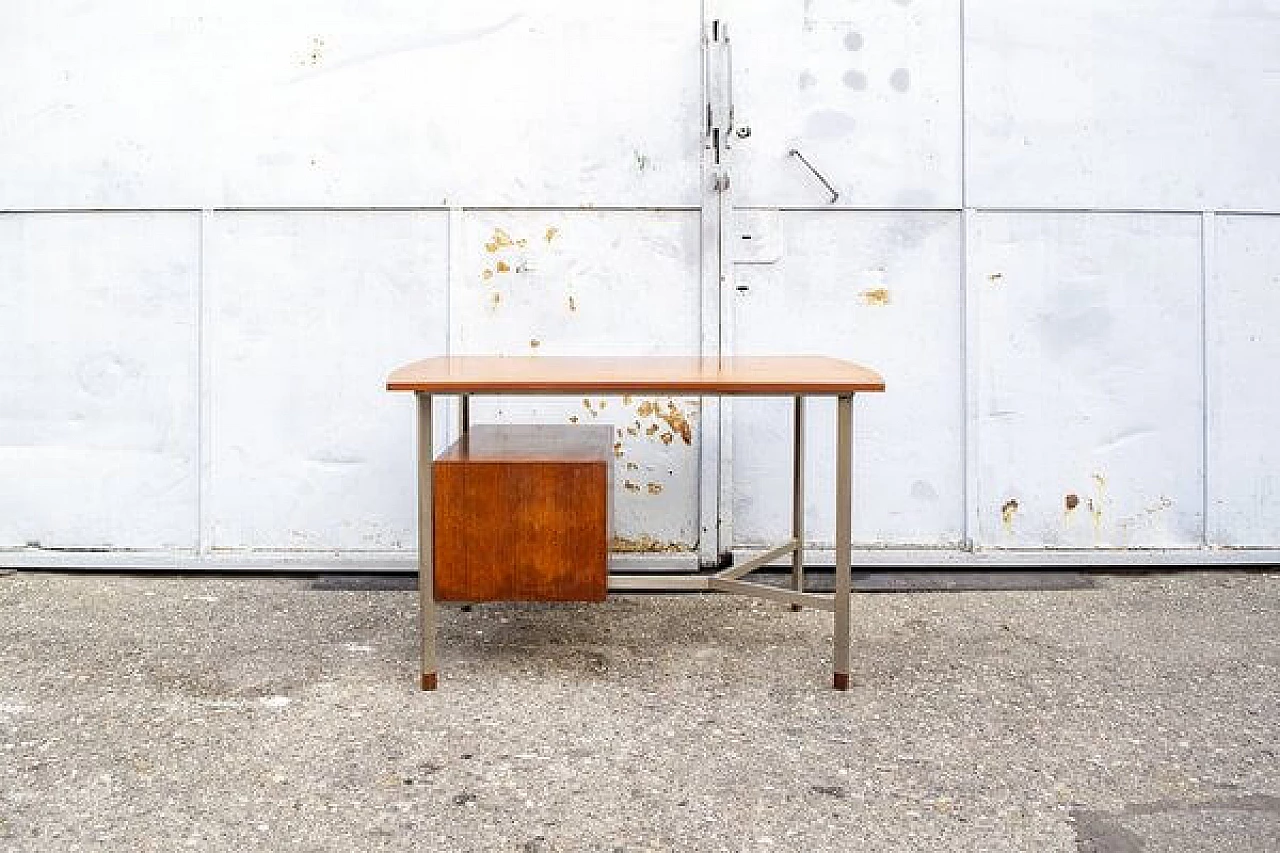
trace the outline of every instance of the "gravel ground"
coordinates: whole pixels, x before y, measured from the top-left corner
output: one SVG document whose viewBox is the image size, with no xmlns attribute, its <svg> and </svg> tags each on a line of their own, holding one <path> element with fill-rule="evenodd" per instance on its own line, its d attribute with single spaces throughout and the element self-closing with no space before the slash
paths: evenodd
<svg viewBox="0 0 1280 853">
<path fill-rule="evenodd" d="M 1280 851 L 1280 575 L 1232 573 L 1100 578 L 1095 588 L 1071 591 L 857 595 L 853 605 L 853 690 L 835 694 L 829 685 L 830 615 L 725 596 L 619 596 L 600 606 L 495 605 L 442 612 L 440 691 L 416 691 L 415 592 L 374 580 L 366 589 L 303 578 L 68 575 L 17 573 L 0 576 L 0 850 L 510 850 L 1093 851 Z"/>
</svg>

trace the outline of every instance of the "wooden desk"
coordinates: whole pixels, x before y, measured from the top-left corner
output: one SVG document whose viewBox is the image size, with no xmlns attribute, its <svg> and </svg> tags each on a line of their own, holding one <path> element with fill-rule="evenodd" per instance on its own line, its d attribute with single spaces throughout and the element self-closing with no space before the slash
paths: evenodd
<svg viewBox="0 0 1280 853">
<path fill-rule="evenodd" d="M 752 595 L 789 604 L 834 611 L 833 687 L 848 689 L 851 563 L 852 398 L 855 393 L 884 391 L 884 380 L 875 372 L 844 360 L 807 356 L 701 358 L 697 357 L 494 357 L 460 356 L 431 358 L 405 365 L 390 374 L 387 390 L 415 392 L 418 406 L 418 515 L 421 658 L 421 685 L 424 691 L 437 688 L 435 601 L 433 595 L 432 515 L 432 394 L 458 395 L 464 432 L 469 425 L 469 394 L 533 394 L 632 393 L 764 396 L 790 396 L 794 401 L 793 499 L 792 539 L 753 559 L 714 574 L 694 576 L 693 583 L 681 583 L 679 589 L 702 589 Z M 835 396 L 837 401 L 836 508 L 836 580 L 834 597 L 803 591 L 803 461 L 804 399 L 809 396 Z M 792 554 L 792 589 L 786 590 L 742 580 L 745 575 L 783 554 Z M 632 587 L 625 576 L 612 576 L 609 587 L 619 589 Z"/>
</svg>

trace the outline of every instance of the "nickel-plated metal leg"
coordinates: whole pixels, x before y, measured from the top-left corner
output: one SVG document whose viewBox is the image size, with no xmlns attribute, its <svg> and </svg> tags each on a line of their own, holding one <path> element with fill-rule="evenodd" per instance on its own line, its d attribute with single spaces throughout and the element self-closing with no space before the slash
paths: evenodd
<svg viewBox="0 0 1280 853">
<path fill-rule="evenodd" d="M 793 408 L 794 433 L 793 452 L 793 511 L 792 536 L 796 544 L 792 557 L 792 589 L 797 592 L 804 592 L 804 538 L 805 534 L 804 501 L 804 431 L 805 397 L 797 395 L 794 399 Z M 794 611 L 802 610 L 802 606 L 793 603 L 790 608 Z"/>
<path fill-rule="evenodd" d="M 847 690 L 849 686 L 849 627 L 851 596 L 851 516 L 852 440 L 852 395 L 840 395 L 837 400 L 836 515 L 835 557 L 836 561 L 834 616 L 834 689 Z"/>
<path fill-rule="evenodd" d="M 418 532 L 420 613 L 419 618 L 421 690 L 436 690 L 438 677 L 436 653 L 436 603 L 434 598 L 433 569 L 433 506 L 432 483 L 433 449 L 432 414 L 432 396 L 425 392 L 416 392 L 417 405 L 418 503 Z"/>
</svg>

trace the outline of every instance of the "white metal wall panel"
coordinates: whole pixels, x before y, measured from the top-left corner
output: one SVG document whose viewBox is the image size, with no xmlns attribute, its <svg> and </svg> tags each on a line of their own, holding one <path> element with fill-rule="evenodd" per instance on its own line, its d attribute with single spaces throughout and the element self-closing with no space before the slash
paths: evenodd
<svg viewBox="0 0 1280 853">
<path fill-rule="evenodd" d="M 190 4 L 90 3 L 74 0 L 10 0 L 0 7 L 0 163 L 5 164 L 0 186 L 0 209 L 27 209 L 117 207 L 195 207 L 205 199 L 210 178 L 205 119 L 209 104 L 203 87 L 212 69 L 205 56 L 199 8 Z"/>
<path fill-rule="evenodd" d="M 696 205 L 698 175 L 700 79 L 698 4 L 675 0 L 602 6 L 587 0 L 554 3 L 495 0 L 462 3 L 224 0 L 182 5 L 21 0 L 0 11 L 0 156 L 11 167 L 0 189 L 0 207 L 435 206 L 447 204 L 626 205 Z"/>
<path fill-rule="evenodd" d="M 399 364 L 444 350 L 447 223 L 444 213 L 386 212 L 256 212 L 215 214 L 207 224 L 205 327 L 207 409 L 204 527 L 208 547 L 368 550 L 413 549 L 416 539 L 412 395 L 391 395 L 384 390 L 387 374 Z"/>
<path fill-rule="evenodd" d="M 734 328 L 734 351 L 751 354 L 822 353 L 873 365 L 887 377 L 888 393 L 856 396 L 854 543 L 884 545 L 954 545 L 964 538 L 964 392 L 961 216 L 957 213 L 790 212 L 754 215 L 739 230 L 780 249 L 777 263 L 738 265 Z M 735 399 L 733 406 L 734 531 L 737 544 L 759 544 L 786 539 L 790 528 L 791 401 Z M 824 399 L 808 404 L 806 487 L 807 539 L 829 545 L 834 539 L 834 404 Z"/>
<path fill-rule="evenodd" d="M 734 96 L 737 125 L 750 127 L 751 136 L 733 140 L 737 202 L 751 206 L 823 206 L 831 195 L 788 150 L 797 149 L 840 191 L 839 206 L 863 207 L 956 208 L 961 205 L 961 50 L 959 5 L 951 0 L 919 0 L 915 2 L 850 3 L 761 0 L 725 9 L 733 48 Z"/>
<path fill-rule="evenodd" d="M 978 398 L 977 518 L 980 544 L 992 546 L 1194 546 L 1202 542 L 1203 411 L 1200 217 L 1169 214 L 982 214 L 971 218 L 969 269 L 970 300 L 976 311 Z"/>
<path fill-rule="evenodd" d="M 1274 546 L 1280 539 L 1280 411 L 1276 365 L 1280 364 L 1280 216 L 1216 216 L 1214 250 L 1217 267 L 1208 296 L 1209 421 L 1209 497 L 1210 543 L 1227 546 Z"/>
<path fill-rule="evenodd" d="M 968 199 L 977 206 L 1173 209 L 1280 209 L 1280 110 L 1276 109 L 1280 72 L 1280 1 L 1210 2 L 1203 0 L 1049 0 L 1033 3 L 1004 0 L 968 0 L 966 8 L 966 78 Z"/>
<path fill-rule="evenodd" d="M 198 217 L 191 214 L 117 213 L 109 214 L 0 214 L 0 546 L 151 548 L 193 547 L 196 540 L 197 466 L 197 347 Z"/>
<path fill-rule="evenodd" d="M 458 354 L 549 355 L 686 355 L 700 351 L 699 216 L 693 211 L 467 211 L 451 284 L 451 350 Z M 472 417 L 512 422 L 610 423 L 617 433 L 615 477 L 615 531 L 621 548 L 635 550 L 690 550 L 698 543 L 698 469 L 701 429 L 697 399 L 636 395 L 628 397 L 476 399 Z"/>
</svg>

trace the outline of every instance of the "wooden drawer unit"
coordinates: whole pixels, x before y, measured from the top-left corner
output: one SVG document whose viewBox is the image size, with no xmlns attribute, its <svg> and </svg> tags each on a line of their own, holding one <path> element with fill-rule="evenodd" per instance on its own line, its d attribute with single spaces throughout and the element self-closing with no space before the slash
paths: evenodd
<svg viewBox="0 0 1280 853">
<path fill-rule="evenodd" d="M 434 594 L 437 601 L 602 601 L 606 598 L 612 502 L 613 428 L 609 426 L 475 425 L 434 462 L 433 475 Z"/>
</svg>

